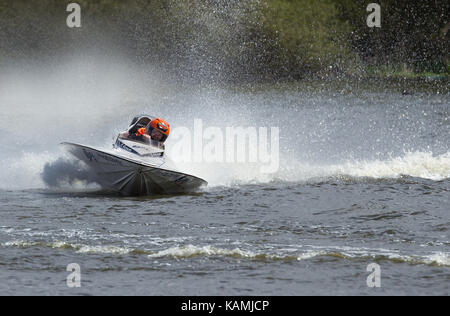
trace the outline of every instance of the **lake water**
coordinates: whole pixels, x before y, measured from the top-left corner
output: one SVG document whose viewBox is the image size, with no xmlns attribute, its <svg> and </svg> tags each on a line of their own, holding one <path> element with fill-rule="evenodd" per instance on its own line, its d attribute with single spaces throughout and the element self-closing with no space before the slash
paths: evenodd
<svg viewBox="0 0 450 316">
<path fill-rule="evenodd" d="M 421 91 L 408 94 L 396 89 L 376 90 L 350 87 L 330 88 L 299 84 L 252 89 L 184 88 L 163 87 L 143 89 L 125 74 L 108 74 L 111 81 L 93 86 L 79 73 L 75 73 L 75 85 L 61 83 L 57 74 L 37 82 L 32 75 L 14 77 L 0 89 L 0 136 L 2 169 L 0 175 L 0 295 L 135 295 L 351 295 L 446 295 L 450 294 L 450 119 L 449 94 Z M 260 164 L 251 162 L 179 163 L 180 169 L 206 179 L 210 184 L 198 192 L 184 195 L 143 197 L 123 197 L 106 192 L 85 180 L 73 161 L 59 150 L 58 144 L 64 140 L 108 148 L 114 135 L 127 126 L 134 114 L 147 113 L 162 116 L 175 128 L 182 126 L 192 130 L 195 120 L 202 120 L 204 127 L 216 127 L 224 131 L 229 126 L 279 127 L 279 167 L 273 174 L 260 173 Z M 67 266 L 74 262 L 80 267 L 81 287 L 67 287 Z M 369 266 L 374 263 L 380 268 L 375 278 Z M 370 280 L 378 278 L 380 287 L 370 287 Z M 168 149 L 177 143 L 174 137 L 167 142 Z"/>
</svg>

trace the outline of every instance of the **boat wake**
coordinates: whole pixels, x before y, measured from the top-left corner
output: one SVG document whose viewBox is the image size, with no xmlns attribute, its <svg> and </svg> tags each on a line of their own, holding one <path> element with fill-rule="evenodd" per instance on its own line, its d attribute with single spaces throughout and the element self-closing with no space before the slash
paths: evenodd
<svg viewBox="0 0 450 316">
<path fill-rule="evenodd" d="M 450 177 L 450 152 L 435 157 L 432 153 L 426 152 L 411 152 L 401 156 L 395 157 L 385 160 L 381 160 L 377 159 L 373 160 L 353 161 L 348 161 L 340 164 L 336 164 L 317 166 L 307 164 L 299 169 L 305 173 L 299 177 L 295 175 L 287 176 L 286 180 L 293 176 L 293 180 L 300 178 L 308 179 L 308 174 L 310 178 L 324 178 L 328 177 L 337 178 L 361 178 L 384 179 L 395 179 L 405 177 L 411 177 L 422 178 L 437 181 L 443 180 Z M 296 172 L 291 169 L 290 172 Z"/>
<path fill-rule="evenodd" d="M 150 259 L 165 259 L 169 260 L 173 259 L 178 260 L 198 258 L 210 259 L 219 258 L 234 258 L 238 260 L 269 261 L 280 261 L 284 262 L 309 260 L 329 258 L 348 260 L 365 260 L 369 259 L 375 261 L 383 260 L 395 263 L 403 263 L 415 265 L 424 265 L 450 267 L 450 260 L 449 253 L 445 252 L 430 252 L 426 254 L 403 254 L 396 250 L 359 248 L 349 247 L 303 246 L 299 247 L 304 249 L 297 249 L 298 247 L 277 252 L 269 252 L 264 250 L 258 251 L 253 251 L 236 248 L 230 249 L 222 247 L 210 246 L 197 246 L 190 244 L 179 246 L 175 246 L 158 250 L 124 247 L 113 245 L 98 245 L 76 244 L 64 241 L 42 242 L 19 240 L 13 240 L 0 245 L 4 247 L 8 247 L 31 248 L 40 247 L 73 251 L 78 253 L 89 254 L 134 255 L 145 255 Z"/>
<path fill-rule="evenodd" d="M 279 171 L 272 174 L 260 174 L 258 165 L 250 164 L 221 165 L 217 164 L 196 166 L 191 170 L 209 180 L 210 186 L 218 186 L 256 184 L 274 182 L 321 182 L 336 179 L 365 181 L 367 179 L 401 179 L 405 177 L 421 178 L 435 181 L 439 181 L 450 178 L 450 152 L 436 156 L 429 152 L 412 152 L 387 159 L 361 160 L 349 160 L 339 163 L 319 163 L 293 160 L 281 162 Z"/>
<path fill-rule="evenodd" d="M 373 179 L 401 179 L 405 177 L 421 178 L 436 181 L 440 181 L 450 178 L 450 152 L 440 155 L 434 155 L 429 152 L 422 152 L 418 151 L 384 160 L 379 159 L 369 160 L 356 160 L 333 164 L 317 164 L 309 162 L 295 161 L 286 161 L 280 165 L 278 172 L 271 174 L 260 174 L 258 165 L 250 164 L 219 164 L 209 163 L 183 165 L 184 170 L 197 174 L 208 181 L 210 187 L 269 183 L 274 181 L 279 182 L 305 182 L 326 181 L 330 179 L 354 179 L 358 180 Z M 19 159 L 5 159 L 1 161 L 2 165 L 10 166 L 1 170 L 0 178 L 2 178 L 0 188 L 5 190 L 54 188 L 77 189 L 91 189 L 96 186 L 95 181 L 84 163 L 61 154 L 39 153 L 24 153 Z"/>
</svg>

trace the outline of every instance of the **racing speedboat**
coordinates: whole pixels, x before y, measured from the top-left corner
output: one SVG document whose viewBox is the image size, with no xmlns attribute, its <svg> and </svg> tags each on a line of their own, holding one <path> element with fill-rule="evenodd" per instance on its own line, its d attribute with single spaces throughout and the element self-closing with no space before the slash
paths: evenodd
<svg viewBox="0 0 450 316">
<path fill-rule="evenodd" d="M 104 188 L 115 191 L 127 196 L 148 196 L 154 194 L 165 194 L 190 192 L 207 185 L 206 181 L 195 176 L 179 172 L 171 164 L 169 160 L 165 155 L 165 149 L 163 144 L 155 141 L 148 143 L 119 135 L 110 151 L 72 143 L 62 143 L 63 148 L 87 165 L 90 169 L 96 182 Z M 134 134 L 140 128 L 147 126 L 153 117 L 145 115 L 134 118 L 128 130 L 128 134 Z"/>
</svg>

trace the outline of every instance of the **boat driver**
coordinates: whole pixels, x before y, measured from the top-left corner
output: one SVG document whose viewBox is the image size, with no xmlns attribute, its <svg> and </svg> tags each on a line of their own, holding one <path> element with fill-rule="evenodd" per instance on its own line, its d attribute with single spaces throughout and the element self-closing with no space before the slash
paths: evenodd
<svg viewBox="0 0 450 316">
<path fill-rule="evenodd" d="M 120 134 L 120 138 L 129 138 L 135 140 L 141 141 L 147 143 L 152 143 L 150 142 L 156 143 L 160 145 L 163 145 L 169 135 L 170 131 L 170 126 L 167 122 L 160 118 L 153 118 L 150 122 L 146 127 L 139 128 L 136 133 L 132 134 L 128 132 L 124 132 Z"/>
</svg>

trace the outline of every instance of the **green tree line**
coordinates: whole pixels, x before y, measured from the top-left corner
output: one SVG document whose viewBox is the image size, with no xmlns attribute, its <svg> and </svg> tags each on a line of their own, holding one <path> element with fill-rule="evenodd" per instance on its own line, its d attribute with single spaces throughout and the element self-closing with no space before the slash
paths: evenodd
<svg viewBox="0 0 450 316">
<path fill-rule="evenodd" d="M 360 76 L 395 73 L 421 73 L 425 72 L 449 74 L 449 22 L 450 2 L 446 0 L 426 0 L 418 1 L 396 0 L 378 0 L 381 7 L 381 28 L 369 28 L 366 23 L 368 4 L 376 1 L 356 0 L 137 0 L 132 1 L 104 0 L 79 0 L 75 1 L 55 0 L 0 0 L 0 65 L 18 60 L 41 61 L 50 60 L 88 48 L 100 51 L 116 51 L 138 64 L 151 65 L 183 79 L 213 79 L 233 81 L 295 79 L 334 76 Z M 72 2 L 80 4 L 82 11 L 82 28 L 72 30 L 66 26 L 66 6 Z"/>
</svg>

